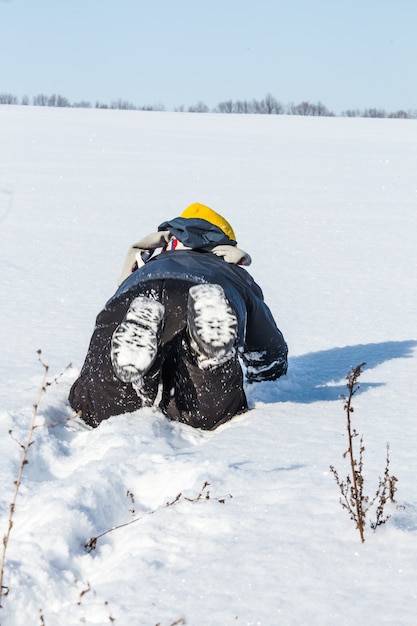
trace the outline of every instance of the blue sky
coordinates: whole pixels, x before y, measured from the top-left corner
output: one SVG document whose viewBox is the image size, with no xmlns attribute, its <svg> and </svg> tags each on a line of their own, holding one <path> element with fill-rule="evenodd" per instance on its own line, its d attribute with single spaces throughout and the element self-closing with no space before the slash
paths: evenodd
<svg viewBox="0 0 417 626">
<path fill-rule="evenodd" d="M 138 106 L 161 103 L 168 109 L 204 102 L 211 108 L 225 100 L 261 99 L 270 92 L 281 102 L 321 101 L 335 113 L 354 108 L 379 107 L 388 111 L 417 109 L 416 63 L 417 59 L 417 0 L 407 0 L 173 0 L 0 0 L 0 90 L 17 96 L 60 93 L 71 101 L 109 102 L 122 98 Z"/>
</svg>

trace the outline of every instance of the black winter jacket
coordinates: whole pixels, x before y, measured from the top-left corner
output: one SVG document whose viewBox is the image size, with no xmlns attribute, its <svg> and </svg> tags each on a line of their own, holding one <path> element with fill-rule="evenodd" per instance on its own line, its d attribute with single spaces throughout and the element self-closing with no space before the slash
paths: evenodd
<svg viewBox="0 0 417 626">
<path fill-rule="evenodd" d="M 246 270 L 239 266 L 227 263 L 221 258 L 207 251 L 185 250 L 163 252 L 132 273 L 121 285 L 114 295 L 106 304 L 106 309 L 116 307 L 118 301 L 133 298 L 147 286 L 163 282 L 165 290 L 174 289 L 176 284 L 214 283 L 222 286 L 227 298 L 237 314 L 239 325 L 239 344 L 241 356 L 246 366 L 246 376 L 249 381 L 257 381 L 274 379 L 286 373 L 287 365 L 287 346 L 281 332 L 275 322 L 270 310 L 264 301 L 262 290 Z M 175 312 L 177 329 L 173 329 L 178 332 L 186 325 L 186 302 L 182 305 L 176 304 Z M 171 316 L 168 299 L 167 317 Z"/>
</svg>

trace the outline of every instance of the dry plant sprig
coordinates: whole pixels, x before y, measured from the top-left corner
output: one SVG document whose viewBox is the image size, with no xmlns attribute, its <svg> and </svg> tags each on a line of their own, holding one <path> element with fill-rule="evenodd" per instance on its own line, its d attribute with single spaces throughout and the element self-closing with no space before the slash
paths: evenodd
<svg viewBox="0 0 417 626">
<path fill-rule="evenodd" d="M 14 482 L 15 487 L 11 503 L 9 509 L 9 515 L 6 533 L 3 538 L 3 548 L 0 569 L 0 607 L 2 606 L 1 601 L 2 596 L 8 594 L 9 589 L 3 585 L 4 568 L 6 551 L 9 543 L 10 535 L 13 525 L 13 520 L 18 492 L 21 484 L 24 467 L 28 462 L 27 457 L 28 451 L 33 442 L 33 434 L 36 427 L 35 422 L 37 417 L 37 413 L 40 401 L 46 389 L 48 371 L 49 367 L 41 362 L 44 369 L 44 373 L 38 393 L 37 399 L 33 407 L 32 415 L 27 439 L 25 444 L 19 444 L 23 451 L 21 461 L 19 467 L 17 478 Z M 42 352 L 39 349 L 38 354 Z"/>
<path fill-rule="evenodd" d="M 79 596 L 79 601 L 77 602 L 77 606 L 81 607 L 83 606 L 83 602 L 84 596 L 88 593 L 92 592 L 92 593 L 95 598 L 96 594 L 96 593 L 92 588 L 89 582 L 87 580 L 86 587 L 80 591 Z M 108 620 L 112 623 L 116 621 L 116 617 L 115 619 L 109 612 Z M 85 617 L 81 617 L 79 621 L 82 623 L 87 623 Z M 106 602 L 105 600 L 104 605 L 107 609 L 109 605 L 108 601 L 107 600 Z M 76 580 L 74 581 L 76 584 L 80 581 Z"/>
<path fill-rule="evenodd" d="M 397 490 L 396 485 L 398 479 L 394 476 L 389 474 L 389 467 L 390 463 L 389 452 L 389 445 L 387 442 L 386 462 L 383 479 L 380 478 L 378 488 L 373 501 L 378 501 L 378 504 L 376 508 L 376 520 L 370 524 L 372 529 L 375 530 L 379 526 L 386 523 L 390 516 L 385 514 L 384 511 L 385 504 L 389 501 L 396 502 L 395 497 L 394 497 Z"/>
<path fill-rule="evenodd" d="M 89 539 L 84 545 L 87 552 L 91 552 L 96 548 L 97 542 L 102 537 L 114 531 L 133 524 L 141 520 L 147 515 L 151 515 L 165 508 L 177 505 L 179 502 L 186 501 L 193 503 L 203 500 L 207 501 L 210 500 L 214 500 L 224 505 L 226 498 L 230 499 L 233 497 L 230 493 L 229 495 L 216 498 L 211 498 L 210 493 L 207 488 L 211 484 L 207 481 L 205 481 L 201 490 L 197 496 L 193 498 L 186 497 L 180 492 L 173 500 L 168 502 L 164 505 L 148 512 L 129 521 L 113 527 L 104 531 L 96 536 Z M 128 495 L 132 492 L 128 491 Z"/>
<path fill-rule="evenodd" d="M 135 504 L 135 498 L 133 492 L 132 492 L 129 490 L 127 490 L 126 496 L 128 497 L 131 503 L 131 509 L 129 509 L 129 510 L 133 517 L 136 513 Z"/>
<path fill-rule="evenodd" d="M 71 367 L 71 363 L 57 376 L 50 382 L 47 381 L 49 366 L 44 363 L 41 358 L 41 350 L 36 351 L 44 371 L 42 380 L 38 391 L 38 395 L 35 403 L 33 407 L 30 425 L 26 441 L 23 445 L 13 435 L 10 429 L 9 434 L 18 444 L 22 450 L 22 456 L 18 471 L 17 477 L 14 483 L 15 488 L 9 508 L 9 514 L 6 532 L 3 538 L 3 547 L 0 565 L 0 608 L 2 608 L 2 598 L 8 595 L 10 589 L 3 584 L 5 561 L 7 549 L 13 524 L 13 519 L 15 511 L 17 498 L 21 484 L 24 467 L 28 464 L 27 456 L 30 446 L 34 443 L 33 438 L 34 431 L 38 427 L 35 422 L 38 414 L 39 405 L 43 395 L 49 386 L 57 382 L 64 372 Z"/>
<path fill-rule="evenodd" d="M 363 462 L 363 455 L 365 448 L 362 435 L 360 438 L 357 459 L 354 447 L 354 439 L 359 436 L 352 424 L 351 416 L 354 411 L 352 404 L 353 397 L 360 388 L 358 380 L 366 363 L 362 363 L 350 371 L 346 377 L 347 381 L 348 396 L 342 396 L 347 420 L 346 426 L 348 435 L 348 450 L 343 454 L 344 458 L 349 457 L 351 476 L 347 476 L 345 480 L 341 480 L 334 466 L 329 466 L 341 491 L 340 501 L 342 508 L 346 509 L 354 522 L 360 534 L 361 542 L 365 541 L 366 516 L 370 508 L 376 503 L 376 521 L 370 524 L 373 529 L 385 523 L 389 518 L 384 512 L 384 508 L 388 500 L 395 502 L 394 497 L 396 487 L 397 477 L 389 475 L 389 445 L 387 445 L 386 463 L 384 473 L 384 477 L 379 479 L 378 487 L 372 500 L 364 491 Z"/>
</svg>

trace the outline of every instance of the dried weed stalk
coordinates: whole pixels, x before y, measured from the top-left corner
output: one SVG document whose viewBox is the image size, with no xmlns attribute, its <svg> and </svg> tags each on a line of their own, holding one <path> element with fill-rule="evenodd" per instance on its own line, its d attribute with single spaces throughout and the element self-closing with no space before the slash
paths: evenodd
<svg viewBox="0 0 417 626">
<path fill-rule="evenodd" d="M 34 443 L 33 438 L 34 431 L 38 427 L 35 422 L 38 414 L 39 405 L 43 395 L 49 386 L 55 383 L 71 365 L 70 363 L 51 383 L 47 381 L 49 366 L 44 363 L 41 358 L 41 350 L 38 350 L 39 359 L 44 371 L 43 377 L 39 389 L 37 399 L 33 407 L 32 415 L 27 438 L 25 443 L 21 443 L 14 437 L 11 429 L 8 434 L 16 441 L 22 450 L 22 456 L 18 471 L 17 477 L 14 483 L 14 493 L 9 508 L 9 514 L 6 532 L 3 538 L 3 546 L 0 564 L 0 608 L 2 608 L 2 598 L 8 595 L 10 589 L 3 584 L 6 553 L 13 525 L 13 521 L 18 493 L 21 485 L 24 468 L 28 463 L 27 457 L 30 446 Z"/>
<path fill-rule="evenodd" d="M 365 541 L 366 516 L 370 508 L 376 503 L 376 520 L 370 524 L 374 530 L 380 525 L 384 524 L 389 518 L 385 513 L 385 506 L 388 501 L 395 502 L 394 497 L 396 486 L 397 478 L 389 473 L 389 447 L 387 443 L 386 463 L 383 478 L 379 478 L 379 483 L 375 495 L 371 498 L 364 493 L 363 454 L 365 450 L 362 436 L 360 436 L 358 448 L 355 452 L 354 440 L 359 436 L 352 424 L 351 416 L 354 411 L 352 404 L 353 397 L 360 388 L 358 380 L 366 363 L 362 363 L 350 371 L 346 377 L 347 381 L 348 396 L 342 396 L 347 420 L 348 448 L 343 457 L 349 459 L 351 474 L 347 476 L 345 480 L 340 479 L 339 475 L 334 466 L 329 466 L 339 487 L 341 495 L 340 500 L 341 505 L 349 514 L 359 532 L 361 541 Z"/>
<path fill-rule="evenodd" d="M 212 498 L 209 491 L 207 489 L 210 485 L 209 481 L 205 481 L 201 490 L 197 496 L 193 498 L 186 497 L 181 492 L 172 500 L 157 509 L 149 511 L 144 515 L 136 517 L 129 521 L 106 530 L 94 537 L 92 537 L 83 545 L 88 552 L 92 552 L 96 547 L 98 539 L 114 531 L 138 522 L 146 515 L 151 515 L 162 509 L 169 507 L 174 506 L 183 501 L 187 501 L 193 503 L 204 500 L 206 501 L 210 500 L 214 500 L 224 505 L 226 498 L 231 499 L 233 495 L 221 496 L 223 497 Z M 130 498 L 132 503 L 135 501 L 132 493 L 128 490 L 127 494 Z M 129 511 L 134 515 L 134 509 Z"/>
<path fill-rule="evenodd" d="M 87 582 L 87 586 L 80 591 L 79 596 L 79 601 L 77 602 L 77 606 L 82 607 L 84 606 L 84 598 L 86 594 L 91 592 L 95 598 L 96 592 L 92 588 L 89 582 Z M 110 612 L 108 616 L 108 621 L 113 624 L 116 620 Z M 86 617 L 82 616 L 79 621 L 82 623 L 87 623 Z M 109 605 L 108 601 L 104 601 L 104 605 L 107 610 Z M 80 581 L 76 580 L 74 581 L 76 584 Z"/>
</svg>

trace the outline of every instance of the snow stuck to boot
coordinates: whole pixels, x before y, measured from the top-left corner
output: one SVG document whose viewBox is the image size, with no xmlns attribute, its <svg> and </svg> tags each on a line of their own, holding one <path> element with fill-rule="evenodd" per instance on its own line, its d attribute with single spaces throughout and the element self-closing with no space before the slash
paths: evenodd
<svg viewBox="0 0 417 626">
<path fill-rule="evenodd" d="M 232 358 L 236 354 L 235 347 L 237 336 L 238 321 L 234 312 L 227 300 L 222 287 L 216 284 L 202 284 L 190 287 L 188 299 L 188 314 L 187 323 L 190 346 L 196 357 L 198 366 L 203 369 L 207 369 L 218 366 Z"/>
<path fill-rule="evenodd" d="M 133 300 L 123 320 L 113 333 L 111 345 L 111 358 L 113 369 L 116 375 L 122 382 L 138 384 L 155 360 L 160 343 L 160 338 L 164 317 L 164 305 L 150 298 L 143 296 L 139 296 Z"/>
</svg>

